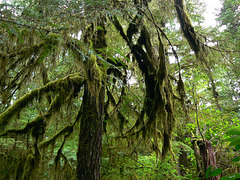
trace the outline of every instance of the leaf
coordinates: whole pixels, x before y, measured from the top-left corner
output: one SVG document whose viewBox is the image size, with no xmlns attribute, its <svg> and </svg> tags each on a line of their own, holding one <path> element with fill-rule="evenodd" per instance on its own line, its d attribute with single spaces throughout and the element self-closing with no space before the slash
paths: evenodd
<svg viewBox="0 0 240 180">
<path fill-rule="evenodd" d="M 226 135 L 240 135 L 240 129 L 232 129 L 228 131 L 227 130 Z"/>
<path fill-rule="evenodd" d="M 220 175 L 222 173 L 222 169 L 216 169 L 211 172 L 211 177 L 214 177 Z"/>
<path fill-rule="evenodd" d="M 240 161 L 240 156 L 236 157 L 233 159 L 232 158 L 232 162 L 235 162 Z"/>
<path fill-rule="evenodd" d="M 220 178 L 220 180 L 238 180 L 236 179 L 240 178 L 240 174 L 236 173 L 226 176 Z"/>
<path fill-rule="evenodd" d="M 230 144 L 230 146 L 239 145 L 240 145 L 240 137 L 236 138 L 234 139 L 236 140 L 232 140 Z"/>
<path fill-rule="evenodd" d="M 211 165 L 207 168 L 206 173 L 206 179 L 209 179 L 210 175 L 209 177 L 211 170 Z"/>
<path fill-rule="evenodd" d="M 97 30 L 103 30 L 104 32 L 104 28 L 100 27 L 102 26 L 97 26 Z"/>
<path fill-rule="evenodd" d="M 236 151 L 240 149 L 240 144 L 239 144 L 235 146 L 235 149 Z"/>
</svg>

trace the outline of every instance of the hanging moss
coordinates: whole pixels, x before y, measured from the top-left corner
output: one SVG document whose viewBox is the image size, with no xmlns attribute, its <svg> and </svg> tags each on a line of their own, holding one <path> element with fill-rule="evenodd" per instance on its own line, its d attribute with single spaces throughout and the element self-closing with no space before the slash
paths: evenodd
<svg viewBox="0 0 240 180">
<path fill-rule="evenodd" d="M 39 146 L 41 148 L 45 149 L 49 147 L 49 145 L 52 145 L 54 148 L 54 145 L 57 139 L 68 134 L 71 134 L 73 131 L 73 126 L 70 125 L 65 127 L 56 134 L 51 138 L 50 139 L 40 143 Z"/>
<path fill-rule="evenodd" d="M 9 51 L 7 55 L 0 57 L 0 59 L 4 59 L 1 62 L 1 67 L 0 78 L 4 80 L 2 81 L 1 82 L 1 87 L 5 87 L 0 91 L 2 95 L 2 99 L 3 103 L 7 103 L 7 99 L 9 99 L 13 95 L 7 92 L 13 91 L 12 92 L 17 90 L 18 89 L 29 79 L 36 68 L 40 65 L 44 58 L 48 56 L 50 52 L 54 52 L 57 57 L 56 50 L 56 46 L 59 45 L 60 40 L 59 35 L 52 33 L 46 36 L 43 40 L 40 40 L 40 43 L 36 43 L 35 45 L 24 45 L 18 48 L 12 50 L 14 51 Z M 16 71 L 16 69 L 18 73 L 12 78 L 10 78 L 9 73 L 12 71 Z"/>
<path fill-rule="evenodd" d="M 33 125 L 32 128 L 32 132 L 31 131 L 32 137 L 37 138 L 45 133 L 46 123 L 43 116 L 40 115 L 36 117 L 32 124 Z M 31 129 L 31 128 L 26 129 L 28 130 Z"/>
<path fill-rule="evenodd" d="M 35 165 L 35 158 L 33 154 L 28 154 L 25 162 L 23 174 L 22 172 L 22 178 L 20 179 L 30 179 L 31 177 L 33 178 L 34 173 L 34 169 L 33 169 Z"/>
<path fill-rule="evenodd" d="M 171 150 L 171 134 L 175 123 L 175 119 L 173 114 L 172 99 L 171 94 L 172 90 L 169 85 L 167 67 L 166 68 L 165 50 L 164 45 L 160 36 L 158 37 L 159 43 L 159 57 L 157 58 L 152 46 L 149 33 L 147 29 L 142 25 L 143 29 L 139 38 L 136 45 L 131 44 L 127 41 L 128 44 L 138 63 L 140 69 L 144 75 L 146 90 L 146 95 L 141 113 L 134 126 L 123 137 L 135 135 L 138 137 L 141 132 L 144 139 L 150 135 L 154 138 L 154 149 L 157 155 L 159 153 L 158 142 L 158 137 L 161 137 L 163 145 L 162 150 L 162 157 L 164 158 L 169 150 Z M 119 22 L 115 18 L 114 24 L 116 28 L 120 33 L 125 41 L 126 38 L 122 28 Z M 146 53 L 142 46 L 145 45 Z M 158 129 L 162 129 L 162 132 L 159 132 Z"/>
<path fill-rule="evenodd" d="M 197 53 L 200 51 L 201 47 L 200 42 L 192 24 L 189 16 L 186 11 L 185 7 L 184 0 L 175 0 L 175 5 L 177 12 L 179 21 L 180 21 L 182 31 L 187 40 L 188 40 L 189 44 L 193 50 Z"/>
<path fill-rule="evenodd" d="M 73 171 L 74 171 L 74 170 L 70 164 L 66 156 L 62 153 L 62 157 L 64 161 L 64 165 L 62 169 L 62 171 L 64 175 L 64 179 L 74 179 L 75 175 Z"/>
<path fill-rule="evenodd" d="M 45 46 L 45 47 L 49 48 L 49 46 L 55 46 L 59 43 L 59 39 L 60 39 L 59 35 L 52 33 L 47 36 L 46 37 L 43 41 L 35 45 L 24 47 L 22 48 L 18 51 L 11 53 L 8 54 L 8 59 L 11 59 L 17 56 L 20 56 L 20 59 L 24 59 L 28 58 L 31 54 L 35 53 L 41 50 L 41 48 Z"/>
<path fill-rule="evenodd" d="M 61 164 L 60 162 L 61 158 L 65 159 L 65 165 L 67 160 L 66 155 L 65 157 L 62 151 L 67 138 L 69 137 L 70 133 L 68 135 L 67 133 L 64 137 L 64 139 L 62 143 L 60 148 L 59 148 L 56 156 L 54 160 L 55 167 L 54 169 L 54 173 L 53 171 L 54 175 L 54 179 L 59 179 L 59 175 L 61 168 Z"/>
<path fill-rule="evenodd" d="M 40 131 L 40 128 L 45 126 L 45 124 L 43 120 L 43 117 L 40 115 L 38 115 L 34 120 L 28 123 L 27 124 L 24 128 L 20 129 L 10 129 L 5 131 L 4 133 L 0 134 L 0 137 L 11 137 L 15 138 L 18 135 L 23 135 L 28 133 L 31 132 L 33 127 L 39 128 Z M 36 133 L 38 132 L 37 130 Z M 34 135 L 34 132 L 33 133 Z"/>
<path fill-rule="evenodd" d="M 16 166 L 16 179 L 25 179 L 27 180 L 34 179 L 35 165 L 35 159 L 34 154 L 32 150 L 33 149 L 29 149 L 22 157 L 18 159 L 18 164 Z M 36 176 L 35 177 L 36 179 Z"/>
<path fill-rule="evenodd" d="M 39 97 L 43 98 L 43 95 L 49 92 L 60 92 L 63 90 L 67 90 L 72 88 L 72 86 L 77 88 L 78 87 L 83 85 L 84 81 L 84 80 L 81 76 L 77 75 L 71 75 L 65 78 L 53 81 L 49 83 L 43 87 L 38 89 L 36 89 L 25 95 L 13 103 L 14 104 L 7 109 L 7 110 L 0 114 L 0 128 L 3 128 L 10 123 L 11 119 L 24 108 L 35 99 Z"/>
<path fill-rule="evenodd" d="M 112 105 L 114 109 L 112 113 L 115 112 L 116 112 L 116 117 L 119 123 L 119 131 L 121 134 L 122 136 L 123 134 L 123 128 L 124 126 L 128 121 L 124 116 L 119 110 L 118 106 L 121 102 L 120 103 L 121 98 L 119 101 L 120 102 L 116 102 L 112 94 L 109 90 L 107 90 L 108 100 L 110 104 L 111 102 L 111 106 Z M 124 94 L 124 92 L 121 93 Z"/>
<path fill-rule="evenodd" d="M 213 79 L 212 72 L 211 68 L 209 64 L 209 54 L 207 46 L 204 45 L 204 40 L 203 43 L 200 37 L 199 37 L 195 31 L 194 27 L 191 22 L 191 20 L 186 11 L 184 0 L 175 0 L 175 6 L 180 24 L 185 38 L 186 38 L 190 46 L 195 53 L 196 57 L 205 67 L 203 67 L 204 71 L 206 72 L 210 80 L 212 87 L 213 96 L 215 100 L 217 106 L 220 110 L 220 106 L 218 100 L 218 93 L 217 93 L 215 84 Z"/>
<path fill-rule="evenodd" d="M 8 56 L 5 54 L 0 53 L 0 66 L 1 70 L 0 73 L 0 78 L 1 76 L 5 71 L 6 67 L 8 63 L 7 59 L 8 61 Z"/>
</svg>

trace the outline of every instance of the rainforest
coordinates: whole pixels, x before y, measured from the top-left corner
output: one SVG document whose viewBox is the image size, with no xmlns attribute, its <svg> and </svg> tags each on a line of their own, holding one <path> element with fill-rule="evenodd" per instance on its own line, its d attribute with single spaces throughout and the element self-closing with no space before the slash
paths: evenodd
<svg viewBox="0 0 240 180">
<path fill-rule="evenodd" d="M 216 25 L 210 26 L 203 25 L 208 18 L 203 16 L 207 5 L 202 1 L 194 0 L 29 0 L 1 0 L 0 5 L 0 179 L 7 180 L 126 180 L 185 180 L 189 179 L 218 180 L 240 180 L 240 27 L 240 0 L 221 0 L 222 6 L 216 18 Z"/>
</svg>

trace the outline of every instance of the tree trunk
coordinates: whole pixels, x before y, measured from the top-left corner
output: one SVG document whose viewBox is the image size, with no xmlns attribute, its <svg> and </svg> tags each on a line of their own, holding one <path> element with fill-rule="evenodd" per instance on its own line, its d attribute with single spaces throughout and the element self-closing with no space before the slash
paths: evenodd
<svg viewBox="0 0 240 180">
<path fill-rule="evenodd" d="M 186 173 L 186 169 L 190 168 L 189 167 L 189 162 L 187 153 L 182 147 L 180 150 L 180 153 L 178 161 L 178 167 L 179 175 L 184 176 Z"/>
<path fill-rule="evenodd" d="M 212 147 L 212 143 L 206 140 L 198 140 L 192 142 L 193 144 L 195 155 L 197 163 L 197 169 L 199 173 L 198 175 L 200 179 L 206 179 L 206 172 L 209 166 L 211 165 L 211 169 L 217 168 L 217 164 L 215 155 L 214 150 Z M 217 176 L 208 178 L 211 180 L 218 180 L 220 179 L 220 175 Z"/>
<path fill-rule="evenodd" d="M 103 127 L 104 109 L 104 87 L 102 87 L 98 96 L 91 93 L 87 85 L 85 85 L 85 89 L 83 99 L 83 103 L 80 127 L 79 142 L 78 150 L 77 155 L 77 180 L 96 180 L 100 179 L 100 162 L 101 158 L 102 138 Z"/>
<path fill-rule="evenodd" d="M 102 80 L 103 80 L 106 73 L 106 71 L 103 67 L 102 63 L 93 52 L 88 59 L 84 64 L 85 75 L 87 76 L 87 81 L 84 86 L 84 93 L 81 112 L 81 118 L 79 138 L 79 142 L 77 156 L 77 180 L 96 180 L 100 179 L 100 167 L 102 144 L 102 137 L 103 129 L 104 111 L 105 85 Z M 104 16 L 100 16 L 97 20 L 97 26 L 102 28 L 95 28 L 93 24 L 87 29 L 88 33 L 85 34 L 84 41 L 87 45 L 92 40 L 92 46 L 95 52 L 103 57 L 104 57 L 104 53 L 102 53 L 107 46 L 105 36 L 106 33 L 105 28 L 105 22 L 106 18 Z M 94 32 L 94 28 L 96 31 Z"/>
</svg>

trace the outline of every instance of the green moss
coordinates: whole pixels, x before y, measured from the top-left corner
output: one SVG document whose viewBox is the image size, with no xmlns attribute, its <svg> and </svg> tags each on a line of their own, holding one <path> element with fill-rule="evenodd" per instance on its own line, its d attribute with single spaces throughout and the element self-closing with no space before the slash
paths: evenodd
<svg viewBox="0 0 240 180">
<path fill-rule="evenodd" d="M 50 145 L 54 146 L 57 139 L 67 134 L 68 134 L 72 133 L 73 129 L 73 126 L 67 126 L 65 127 L 56 134 L 51 138 L 50 139 L 43 142 L 39 144 L 39 147 L 45 149 L 49 147 L 49 145 Z"/>
<path fill-rule="evenodd" d="M 46 45 L 48 43 L 53 45 L 57 45 L 60 41 L 60 35 L 55 33 L 51 33 L 46 37 L 45 41 Z"/>
<path fill-rule="evenodd" d="M 96 99 L 98 99 L 99 93 L 102 86 L 102 79 L 103 73 L 101 68 L 98 64 L 96 55 L 92 54 L 91 54 L 88 60 L 85 65 L 85 72 L 87 77 L 88 83 L 88 87 L 92 95 L 96 97 Z"/>
<path fill-rule="evenodd" d="M 32 137 L 38 138 L 39 136 L 44 134 L 45 130 L 46 124 L 44 121 L 44 117 L 40 115 L 38 115 L 35 119 L 35 120 L 31 122 L 31 127 L 30 125 L 28 129 L 27 127 L 28 131 L 30 129 L 32 129 Z"/>
<path fill-rule="evenodd" d="M 7 110 L 0 114 L 0 128 L 4 129 L 3 128 L 10 123 L 11 119 L 30 103 L 35 99 L 40 97 L 41 99 L 43 96 L 43 95 L 49 92 L 54 92 L 56 93 L 64 91 L 70 89 L 72 89 L 72 86 L 76 87 L 76 89 L 83 85 L 84 81 L 84 80 L 81 76 L 77 75 L 71 75 L 65 78 L 53 81 L 44 86 L 44 87 L 37 89 L 34 90 L 29 93 L 26 94 L 22 97 L 13 103 L 14 104 L 7 109 Z"/>
<path fill-rule="evenodd" d="M 40 128 L 44 128 L 45 126 L 45 122 L 44 124 L 43 117 L 40 115 L 38 115 L 34 120 L 28 123 L 27 123 L 25 127 L 21 129 L 10 129 L 5 131 L 4 133 L 0 134 L 0 137 L 16 137 L 17 135 L 21 135 L 26 134 L 32 132 L 36 138 L 36 135 L 37 137 L 36 133 L 39 132 Z"/>
<path fill-rule="evenodd" d="M 20 112 L 20 110 L 26 106 L 37 94 L 37 90 L 33 91 L 27 94 L 21 98 L 14 102 L 15 103 L 11 106 L 5 111 L 1 114 L 0 115 L 0 127 L 2 127 L 6 126 L 9 122 L 11 118 L 12 117 L 16 114 Z"/>
</svg>

